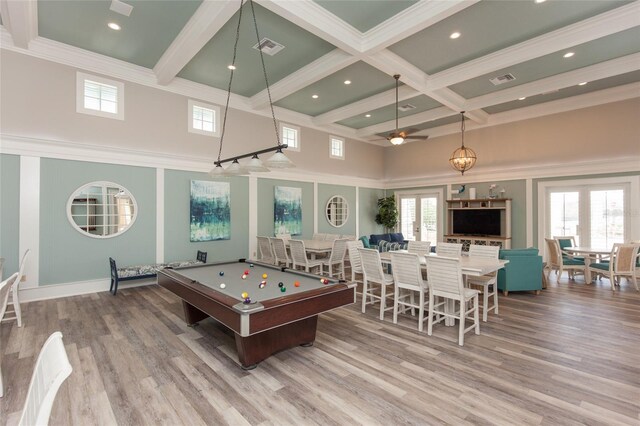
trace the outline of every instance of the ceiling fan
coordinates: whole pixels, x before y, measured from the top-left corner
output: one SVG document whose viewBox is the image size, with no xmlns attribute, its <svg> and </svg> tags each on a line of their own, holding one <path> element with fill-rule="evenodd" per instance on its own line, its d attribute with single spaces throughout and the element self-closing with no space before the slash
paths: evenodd
<svg viewBox="0 0 640 426">
<path fill-rule="evenodd" d="M 411 129 L 399 131 L 398 122 L 398 112 L 399 102 L 398 98 L 399 80 L 400 76 L 401 75 L 397 74 L 393 76 L 396 81 L 395 92 L 396 97 L 395 108 L 395 131 L 389 134 L 386 138 L 389 141 L 394 145 L 399 145 L 403 143 L 408 139 L 419 140 L 424 140 L 428 139 L 428 136 L 409 136 L 413 133 L 419 131 L 419 129 Z"/>
</svg>

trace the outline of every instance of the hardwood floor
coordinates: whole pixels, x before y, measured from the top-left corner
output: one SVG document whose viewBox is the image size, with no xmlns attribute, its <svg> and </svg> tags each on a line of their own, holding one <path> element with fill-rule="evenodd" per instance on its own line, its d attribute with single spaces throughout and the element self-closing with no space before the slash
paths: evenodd
<svg viewBox="0 0 640 426">
<path fill-rule="evenodd" d="M 158 285 L 120 290 L 115 298 L 109 292 L 24 304 L 22 328 L 3 322 L 1 329 L 5 397 L 0 398 L 0 424 L 16 424 L 37 354 L 49 334 L 60 329 L 74 370 L 57 395 L 50 425 L 118 424 L 122 425 L 283 424 L 381 424 L 640 424 L 640 294 L 625 280 L 620 291 L 610 292 L 607 280 L 587 286 L 578 277 L 578 282 L 550 281 L 550 287 L 537 296 L 532 293 L 512 293 L 500 298 L 499 315 L 490 314 L 488 323 L 481 323 L 481 336 L 467 334 L 464 347 L 457 346 L 457 327 L 436 326 L 432 338 L 417 332 L 417 319 L 404 315 L 395 326 L 389 313 L 381 323 L 374 308 L 361 315 L 358 304 L 321 315 L 315 346 L 284 351 L 261 363 L 256 370 L 246 372 L 237 367 L 234 341 L 209 318 L 193 329 L 182 321 L 181 302 Z"/>
</svg>

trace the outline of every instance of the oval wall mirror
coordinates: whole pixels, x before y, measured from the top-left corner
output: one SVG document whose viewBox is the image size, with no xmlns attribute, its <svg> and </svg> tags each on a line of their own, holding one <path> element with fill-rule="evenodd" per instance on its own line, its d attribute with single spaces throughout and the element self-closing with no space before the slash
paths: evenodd
<svg viewBox="0 0 640 426">
<path fill-rule="evenodd" d="M 127 189 L 116 183 L 102 181 L 89 183 L 77 189 L 70 197 L 67 204 L 67 216 L 72 226 L 83 234 L 95 238 L 109 238 L 119 235 L 129 229 L 135 221 L 138 209 L 136 200 Z"/>
<path fill-rule="evenodd" d="M 326 207 L 326 219 L 332 226 L 337 227 L 342 227 L 347 221 L 349 212 L 347 200 L 341 196 L 337 195 L 331 197 L 328 201 Z"/>
</svg>

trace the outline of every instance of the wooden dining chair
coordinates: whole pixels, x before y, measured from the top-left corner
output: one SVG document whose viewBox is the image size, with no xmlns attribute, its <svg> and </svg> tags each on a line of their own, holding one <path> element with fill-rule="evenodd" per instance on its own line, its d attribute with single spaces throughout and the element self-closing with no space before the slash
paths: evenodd
<svg viewBox="0 0 640 426">
<path fill-rule="evenodd" d="M 380 306 L 379 320 L 384 320 L 384 315 L 385 311 L 394 309 L 387 304 L 387 298 L 393 297 L 393 293 L 388 291 L 388 287 L 393 285 L 394 281 L 392 276 L 383 272 L 379 251 L 372 249 L 359 249 L 361 257 L 363 269 L 363 285 L 362 308 L 362 313 L 365 313 L 366 305 L 375 303 L 375 300 L 379 300 Z M 375 287 L 376 283 L 379 287 L 379 294 L 375 294 Z"/>
<path fill-rule="evenodd" d="M 477 286 L 482 288 L 483 299 L 482 310 L 483 321 L 486 322 L 488 318 L 488 312 L 494 310 L 496 315 L 499 313 L 498 306 L 497 273 L 496 271 L 489 274 L 480 276 L 467 276 L 467 285 L 472 286 Z M 474 245 L 470 245 L 469 252 L 469 257 L 478 257 L 494 259 L 497 261 L 499 258 L 499 246 Z M 493 306 L 489 306 L 489 301 L 491 296 L 493 296 Z"/>
<path fill-rule="evenodd" d="M 408 307 L 413 312 L 416 308 L 418 311 L 418 331 L 422 332 L 425 318 L 424 314 L 426 307 L 428 310 L 428 300 L 427 295 L 429 290 L 427 281 L 423 280 L 422 275 L 420 261 L 420 255 L 413 253 L 407 253 L 394 251 L 390 253 L 394 285 L 394 296 L 393 319 L 394 324 L 397 324 L 398 313 L 402 305 L 404 313 Z M 415 296 L 416 292 L 418 296 L 418 303 L 415 302 Z M 405 291 L 403 295 L 402 290 Z"/>
<path fill-rule="evenodd" d="M 454 318 L 459 320 L 459 328 L 458 345 L 463 346 L 465 333 L 473 329 L 476 335 L 480 334 L 480 327 L 478 309 L 478 290 L 465 288 L 459 259 L 440 256 L 427 256 L 427 269 L 429 289 L 428 335 L 431 336 L 433 331 L 433 325 L 448 318 Z M 465 329 L 465 323 L 467 319 L 473 320 L 473 324 Z M 436 305 L 434 297 L 440 297 L 445 301 Z M 455 311 L 457 302 L 459 309 Z M 434 321 L 436 314 L 439 318 Z"/>
<path fill-rule="evenodd" d="M 626 278 L 632 282 L 636 290 L 640 291 L 638 284 L 638 270 L 637 263 L 640 244 L 623 244 L 617 243 L 614 244 L 608 261 L 596 263 L 592 263 L 589 268 L 590 271 L 607 277 L 610 281 L 612 291 L 615 291 L 615 285 L 619 285 L 619 278 Z"/>
<path fill-rule="evenodd" d="M 0 320 L 2 320 L 6 312 L 7 307 L 10 293 L 13 285 L 19 276 L 19 272 L 16 272 L 8 278 L 0 283 Z M 2 378 L 1 363 L 0 365 L 0 397 L 4 396 L 3 395 L 3 383 Z"/>
</svg>

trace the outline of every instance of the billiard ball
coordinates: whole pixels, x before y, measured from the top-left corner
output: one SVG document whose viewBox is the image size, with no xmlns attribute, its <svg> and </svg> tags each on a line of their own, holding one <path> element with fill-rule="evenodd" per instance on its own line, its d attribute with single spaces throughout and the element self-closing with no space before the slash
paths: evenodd
<svg viewBox="0 0 640 426">
<path fill-rule="evenodd" d="M 245 298 L 243 303 L 245 304 L 249 304 L 251 303 L 251 299 L 248 297 Z"/>
<path fill-rule="evenodd" d="M 249 275 L 249 270 L 245 270 L 244 273 L 245 275 Z"/>
<path fill-rule="evenodd" d="M 265 273 L 263 273 L 262 276 L 263 279 L 265 279 L 269 276 Z"/>
<path fill-rule="evenodd" d="M 246 274 L 243 274 L 241 278 L 244 280 L 248 277 L 247 276 Z"/>
<path fill-rule="evenodd" d="M 280 288 L 280 291 L 284 293 L 285 291 L 286 293 L 286 286 L 285 288 L 284 286 Z"/>
<path fill-rule="evenodd" d="M 284 287 L 284 283 L 283 282 L 279 282 L 278 285 L 278 287 L 282 288 Z"/>
<path fill-rule="evenodd" d="M 251 262 L 250 267 L 253 268 L 254 266 L 253 262 L 252 264 Z"/>
<path fill-rule="evenodd" d="M 224 271 L 220 271 L 219 274 L 220 276 L 224 276 Z"/>
<path fill-rule="evenodd" d="M 247 292 L 243 292 L 241 295 L 242 298 L 245 299 L 249 297 L 249 294 Z"/>
<path fill-rule="evenodd" d="M 295 287 L 299 287 L 300 286 L 300 282 L 299 281 L 295 281 L 294 284 Z"/>
<path fill-rule="evenodd" d="M 225 283 L 221 283 L 219 287 L 222 289 L 226 288 L 226 284 Z"/>
<path fill-rule="evenodd" d="M 266 283 L 262 282 L 259 284 L 259 288 L 262 289 L 266 287 Z"/>
<path fill-rule="evenodd" d="M 327 284 L 329 283 L 329 280 L 325 278 L 325 279 L 322 280 L 322 283 L 326 285 Z"/>
</svg>

